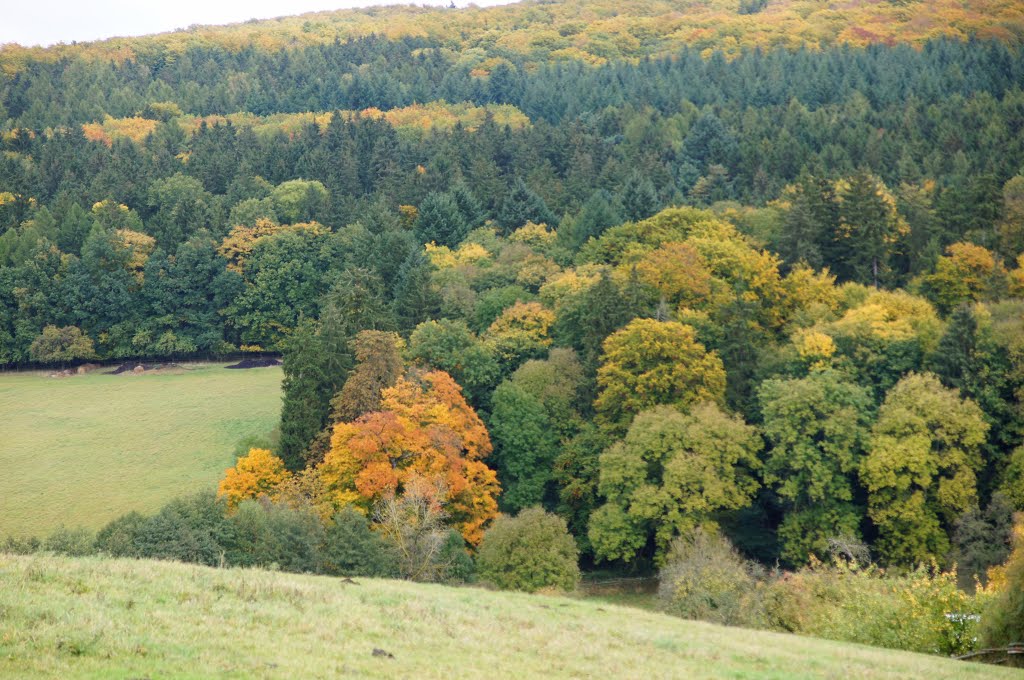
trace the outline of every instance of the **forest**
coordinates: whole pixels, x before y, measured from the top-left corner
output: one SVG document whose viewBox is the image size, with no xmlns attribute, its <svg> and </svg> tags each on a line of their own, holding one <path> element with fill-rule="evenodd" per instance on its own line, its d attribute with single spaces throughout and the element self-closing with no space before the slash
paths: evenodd
<svg viewBox="0 0 1024 680">
<path fill-rule="evenodd" d="M 213 563 L 219 548 L 152 547 L 160 522 L 220 512 L 238 533 L 218 544 L 240 564 L 271 562 L 298 571 L 346 572 L 343 545 L 402 534 L 408 516 L 442 531 L 432 554 L 454 555 L 444 569 L 459 571 L 467 549 L 486 565 L 513 521 L 573 538 L 559 549 L 586 568 L 638 575 L 693 562 L 695 552 L 737 566 L 730 583 L 754 583 L 763 568 L 799 570 L 811 591 L 823 561 L 875 562 L 910 582 L 948 594 L 962 586 L 998 600 L 999 583 L 1024 575 L 1022 549 L 1011 558 L 1014 516 L 1024 505 L 1024 20 L 1013 3 L 975 2 L 963 20 L 941 22 L 967 6 L 931 2 L 926 22 L 909 18 L 921 3 L 858 5 L 826 18 L 815 2 L 705 2 L 665 24 L 673 3 L 526 3 L 486 10 L 366 10 L 41 50 L 0 47 L 0 365 L 10 368 L 90 361 L 272 353 L 281 355 L 285 377 L 280 432 L 246 450 L 220 484 L 220 499 L 184 501 L 156 517 L 126 516 L 100 533 L 109 551 Z M 314 518 L 328 560 L 284 550 L 258 559 L 246 551 L 254 524 L 300 506 Z M 768 627 L 826 632 L 777 609 Z M 418 562 L 398 569 L 406 577 L 444 580 Z M 741 624 L 739 600 L 710 616 Z M 934 652 L 930 641 L 880 643 Z"/>
</svg>

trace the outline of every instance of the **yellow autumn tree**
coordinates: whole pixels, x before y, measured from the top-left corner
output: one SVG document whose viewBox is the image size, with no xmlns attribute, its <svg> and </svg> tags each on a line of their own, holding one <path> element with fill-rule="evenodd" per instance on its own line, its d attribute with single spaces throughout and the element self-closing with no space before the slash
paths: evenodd
<svg viewBox="0 0 1024 680">
<path fill-rule="evenodd" d="M 457 383 L 444 371 L 431 371 L 400 378 L 395 385 L 382 391 L 381 410 L 363 415 L 353 422 L 336 424 L 329 449 L 317 470 L 324 494 L 336 508 L 352 503 L 366 512 L 374 502 L 403 492 L 407 484 L 416 479 L 434 480 L 444 492 L 440 501 L 453 525 L 474 546 L 482 539 L 484 527 L 497 515 L 497 497 L 500 490 L 496 475 L 483 461 L 492 448 L 488 433 L 482 421 L 464 399 Z"/>
<path fill-rule="evenodd" d="M 225 475 L 218 487 L 218 495 L 225 498 L 229 507 L 234 508 L 243 500 L 256 498 L 262 495 L 274 496 L 281 485 L 288 481 L 291 477 L 282 460 L 266 449 L 252 448 L 247 455 L 239 458 L 235 466 L 226 470 Z"/>
</svg>

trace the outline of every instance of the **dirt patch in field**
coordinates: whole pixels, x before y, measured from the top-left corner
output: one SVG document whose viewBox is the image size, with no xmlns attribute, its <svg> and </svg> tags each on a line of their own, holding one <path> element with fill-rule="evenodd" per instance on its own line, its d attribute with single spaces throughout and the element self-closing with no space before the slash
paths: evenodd
<svg viewBox="0 0 1024 680">
<path fill-rule="evenodd" d="M 159 373 L 171 373 L 183 370 L 181 366 L 175 363 L 155 363 L 127 362 L 120 365 L 113 370 L 106 373 L 109 375 L 114 375 L 129 374 L 133 375 Z"/>
<path fill-rule="evenodd" d="M 235 364 L 226 366 L 227 369 L 245 369 L 269 367 L 281 365 L 281 361 L 274 357 L 257 357 L 244 359 Z"/>
</svg>

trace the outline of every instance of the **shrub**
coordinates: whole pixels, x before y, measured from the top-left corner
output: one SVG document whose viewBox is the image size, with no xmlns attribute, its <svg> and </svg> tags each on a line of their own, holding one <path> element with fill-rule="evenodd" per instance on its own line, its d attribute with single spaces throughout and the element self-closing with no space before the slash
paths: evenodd
<svg viewBox="0 0 1024 680">
<path fill-rule="evenodd" d="M 8 536 L 4 540 L 0 545 L 0 552 L 21 555 L 25 555 L 32 554 L 39 551 L 42 547 L 41 541 L 35 536 L 24 537 Z"/>
<path fill-rule="evenodd" d="M 142 528 L 147 523 L 147 518 L 137 512 L 130 512 L 111 521 L 96 534 L 96 546 L 98 550 L 113 557 L 137 557 L 141 554 L 138 545 L 139 535 Z"/>
<path fill-rule="evenodd" d="M 369 519 L 348 505 L 335 515 L 331 524 L 326 530 L 322 550 L 322 566 L 325 573 L 343 576 L 391 577 L 397 576 L 397 556 L 392 547 L 370 528 Z"/>
<path fill-rule="evenodd" d="M 91 531 L 81 528 L 71 529 L 61 526 L 52 533 L 43 543 L 42 548 L 47 551 L 73 556 L 82 556 L 92 554 L 95 550 L 95 538 Z"/>
<path fill-rule="evenodd" d="M 490 530 L 486 532 L 479 548 L 477 566 L 480 579 L 499 588 L 532 592 L 546 588 L 572 591 L 577 587 L 580 575 L 578 565 L 578 549 L 563 519 L 537 507 L 524 510 L 514 518 L 505 516 L 498 519 Z"/>
<path fill-rule="evenodd" d="M 958 588 L 956 571 L 940 572 L 936 568 L 921 567 L 905 575 L 891 575 L 871 565 L 865 567 L 838 561 L 829 567 L 814 561 L 810 567 L 779 579 L 768 585 L 764 599 L 766 621 L 769 626 L 796 633 L 829 639 L 911 651 L 946 655 L 966 653 L 975 647 L 976 601 Z"/>
<path fill-rule="evenodd" d="M 1024 641 L 1024 516 L 1018 515 L 1018 521 L 1014 534 L 1015 547 L 1004 566 L 992 571 L 991 580 L 995 595 L 983 611 L 981 636 L 986 646 L 1001 646 Z"/>
<path fill-rule="evenodd" d="M 232 528 L 225 546 L 225 559 L 231 566 L 254 566 L 279 569 L 291 572 L 309 572 L 318 571 L 320 564 L 320 548 L 323 538 L 323 527 L 317 515 L 308 509 L 273 503 L 265 499 L 242 501 L 230 518 Z"/>
<path fill-rule="evenodd" d="M 475 578 L 476 567 L 468 548 L 468 544 L 460 533 L 454 529 L 449 529 L 447 537 L 441 548 L 439 556 L 443 569 L 440 580 L 448 584 L 462 584 L 472 582 Z"/>
<path fill-rule="evenodd" d="M 135 543 L 140 557 L 190 562 L 214 566 L 222 564 L 226 546 L 231 545 L 234 526 L 225 517 L 226 505 L 212 492 L 204 492 L 193 496 L 173 500 L 139 527 Z"/>
<path fill-rule="evenodd" d="M 660 573 L 658 596 L 661 606 L 667 612 L 681 617 L 731 625 L 757 626 L 762 623 L 761 587 L 758 580 L 761 570 L 756 564 L 743 558 L 724 536 L 699 527 L 687 535 L 676 539 L 672 542 L 665 564 Z"/>
</svg>

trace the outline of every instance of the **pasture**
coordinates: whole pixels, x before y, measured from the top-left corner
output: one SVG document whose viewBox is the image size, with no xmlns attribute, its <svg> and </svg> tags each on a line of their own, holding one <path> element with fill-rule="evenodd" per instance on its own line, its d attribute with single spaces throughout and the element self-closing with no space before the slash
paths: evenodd
<svg viewBox="0 0 1024 680">
<path fill-rule="evenodd" d="M 174 496 L 215 485 L 227 467 L 233 464 L 234 445 L 245 436 L 268 434 L 277 424 L 280 410 L 282 373 L 279 367 L 227 371 L 222 364 L 184 364 L 180 369 L 164 372 L 110 375 L 105 368 L 88 374 L 54 379 L 44 372 L 0 373 L 0 526 L 0 535 L 45 535 L 61 524 L 95 529 L 126 511 L 152 512 Z"/>
</svg>

